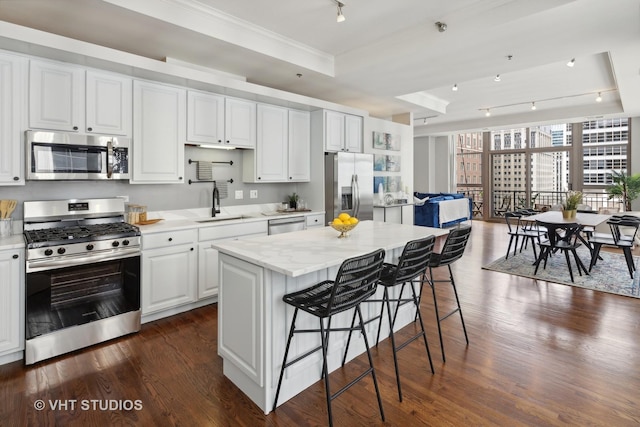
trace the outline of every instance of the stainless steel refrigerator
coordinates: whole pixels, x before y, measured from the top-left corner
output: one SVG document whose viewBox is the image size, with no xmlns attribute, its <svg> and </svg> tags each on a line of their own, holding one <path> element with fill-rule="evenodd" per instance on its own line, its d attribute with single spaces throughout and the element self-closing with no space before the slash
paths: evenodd
<svg viewBox="0 0 640 427">
<path fill-rule="evenodd" d="M 356 153 L 339 152 L 337 153 L 325 153 L 325 213 L 326 219 L 325 224 L 331 221 L 341 213 L 345 212 L 362 220 L 373 220 L 373 155 Z"/>
</svg>

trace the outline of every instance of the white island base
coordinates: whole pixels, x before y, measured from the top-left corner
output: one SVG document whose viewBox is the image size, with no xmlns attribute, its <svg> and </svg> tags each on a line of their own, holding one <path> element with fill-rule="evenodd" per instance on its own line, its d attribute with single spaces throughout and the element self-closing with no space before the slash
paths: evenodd
<svg viewBox="0 0 640 427">
<path fill-rule="evenodd" d="M 285 234 L 218 243 L 213 246 L 220 251 L 219 264 L 220 284 L 218 317 L 218 353 L 223 359 L 223 373 L 260 407 L 266 415 L 271 411 L 281 367 L 288 333 L 294 309 L 282 301 L 283 295 L 311 286 L 321 281 L 334 278 L 341 263 L 347 258 L 367 253 L 379 248 L 386 249 L 386 262 L 397 262 L 406 242 L 431 235 L 440 236 L 446 235 L 447 231 L 442 229 L 364 221 L 346 238 L 338 240 L 336 231 L 330 228 L 313 229 Z M 279 399 L 281 404 L 321 379 L 322 355 L 320 350 L 288 368 L 285 373 Z M 330 372 L 340 367 L 348 332 L 334 332 L 329 337 L 328 368 Z M 298 334 L 291 342 L 290 359 L 320 345 L 319 334 Z M 396 324 L 396 330 L 415 320 L 413 306 L 405 305 L 400 310 Z M 366 351 L 361 335 L 354 332 L 347 361 Z M 300 311 L 296 328 L 317 328 L 319 320 L 315 317 Z M 352 310 L 334 316 L 331 327 L 350 326 L 353 314 Z M 380 310 L 379 304 L 362 304 L 364 320 L 375 316 Z M 378 322 L 373 322 L 367 326 L 369 344 L 374 345 Z M 383 322 L 382 338 L 388 336 L 388 322 Z M 377 294 L 381 298 L 382 288 Z M 397 293 L 400 287 L 392 289 Z"/>
</svg>

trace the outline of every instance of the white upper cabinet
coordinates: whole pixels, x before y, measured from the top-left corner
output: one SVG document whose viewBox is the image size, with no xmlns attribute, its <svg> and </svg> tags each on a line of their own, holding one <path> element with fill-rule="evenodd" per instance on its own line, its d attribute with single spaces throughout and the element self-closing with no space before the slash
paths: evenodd
<svg viewBox="0 0 640 427">
<path fill-rule="evenodd" d="M 363 148 L 362 142 L 363 138 L 363 117 L 331 111 L 325 111 L 324 119 L 325 129 L 325 151 L 332 152 L 342 151 L 355 152 L 362 152 Z"/>
<path fill-rule="evenodd" d="M 90 133 L 127 136 L 131 135 L 132 109 L 132 79 L 117 75 L 87 70 L 86 75 L 86 132 Z"/>
<path fill-rule="evenodd" d="M 41 129 L 128 136 L 131 134 L 132 84 L 130 78 L 104 72 L 99 72 L 61 63 L 35 60 L 31 60 L 29 75 L 29 127 L 33 129 Z"/>
<path fill-rule="evenodd" d="M 85 127 L 84 118 L 85 100 L 84 69 L 74 66 L 51 62 L 31 60 L 29 76 L 29 128 L 82 132 Z"/>
<path fill-rule="evenodd" d="M 224 131 L 225 109 L 225 97 L 208 93 L 193 91 L 188 91 L 187 98 L 187 141 L 202 144 L 223 144 L 225 136 Z"/>
<path fill-rule="evenodd" d="M 287 180 L 288 140 L 288 110 L 285 108 L 261 104 L 257 106 L 257 129 L 256 162 L 256 178 L 258 181 L 281 182 Z"/>
<path fill-rule="evenodd" d="M 24 137 L 25 107 L 27 93 L 26 88 L 26 74 L 28 66 L 28 60 L 22 57 L 4 54 L 0 54 L 0 185 L 24 185 L 25 181 L 24 164 L 24 146 L 22 142 Z"/>
<path fill-rule="evenodd" d="M 243 156 L 243 182 L 302 182 L 310 180 L 310 114 L 306 112 L 290 110 L 286 108 L 276 106 L 259 104 L 257 108 L 257 143 L 254 151 L 244 151 Z"/>
<path fill-rule="evenodd" d="M 344 143 L 346 151 L 359 153 L 363 152 L 363 117 L 346 114 L 345 117 L 345 139 Z"/>
<path fill-rule="evenodd" d="M 303 111 L 289 110 L 289 130 L 288 167 L 289 181 L 306 182 L 310 181 L 310 123 L 310 113 Z"/>
<path fill-rule="evenodd" d="M 224 143 L 234 147 L 249 148 L 255 148 L 256 142 L 256 103 L 239 99 L 231 98 L 225 98 L 225 136 Z"/>
<path fill-rule="evenodd" d="M 134 91 L 133 102 L 133 126 L 134 132 L 132 154 L 133 162 L 131 178 L 131 183 L 184 183 L 184 141 L 186 134 L 186 90 L 181 88 L 136 80 L 133 84 Z"/>
</svg>

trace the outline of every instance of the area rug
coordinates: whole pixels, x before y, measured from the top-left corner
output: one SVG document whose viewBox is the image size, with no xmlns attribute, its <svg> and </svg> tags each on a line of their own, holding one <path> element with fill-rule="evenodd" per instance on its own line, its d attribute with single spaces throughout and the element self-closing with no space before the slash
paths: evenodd
<svg viewBox="0 0 640 427">
<path fill-rule="evenodd" d="M 481 268 L 555 283 L 574 286 L 632 297 L 640 298 L 640 275 L 636 269 L 633 280 L 630 277 L 624 255 L 610 252 L 600 252 L 602 259 L 594 266 L 590 275 L 578 275 L 573 256 L 570 256 L 575 282 L 571 282 L 565 256 L 559 252 L 548 258 L 546 270 L 541 265 L 535 276 L 534 256 L 530 247 L 513 256 L 511 251 L 508 260 L 502 257 Z M 578 255 L 588 269 L 590 258 L 589 251 L 585 248 L 578 249 Z M 637 268 L 639 257 L 633 257 Z"/>
</svg>

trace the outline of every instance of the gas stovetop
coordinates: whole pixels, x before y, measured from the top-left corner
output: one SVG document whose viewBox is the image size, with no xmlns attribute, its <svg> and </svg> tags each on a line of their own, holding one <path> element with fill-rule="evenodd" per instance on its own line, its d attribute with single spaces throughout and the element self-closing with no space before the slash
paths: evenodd
<svg viewBox="0 0 640 427">
<path fill-rule="evenodd" d="M 131 224 L 121 222 L 105 223 L 68 226 L 49 228 L 25 230 L 24 234 L 28 248 L 37 248 L 68 244 L 89 242 L 123 238 L 136 236 L 140 235 L 139 229 Z"/>
<path fill-rule="evenodd" d="M 48 201 L 32 201 L 24 202 L 24 236 L 27 248 L 26 261 L 27 273 L 52 268 L 57 268 L 136 256 L 140 254 L 141 234 L 138 227 L 124 222 L 124 200 L 117 198 L 110 199 L 79 199 Z"/>
</svg>

